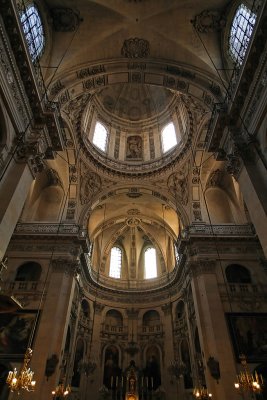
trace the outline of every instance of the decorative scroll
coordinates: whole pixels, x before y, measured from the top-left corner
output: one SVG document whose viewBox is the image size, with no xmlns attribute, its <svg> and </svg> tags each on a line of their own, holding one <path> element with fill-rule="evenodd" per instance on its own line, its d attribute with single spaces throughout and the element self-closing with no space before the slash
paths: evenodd
<svg viewBox="0 0 267 400">
<path fill-rule="evenodd" d="M 83 176 L 82 180 L 80 198 L 82 204 L 84 204 L 89 203 L 92 197 L 101 190 L 102 183 L 100 178 L 97 174 L 93 172 L 90 172 Z"/>
<path fill-rule="evenodd" d="M 150 52 L 149 46 L 149 42 L 147 40 L 138 38 L 131 38 L 124 41 L 123 46 L 121 50 L 121 54 L 125 57 L 130 58 L 144 58 L 148 56 Z"/>
</svg>

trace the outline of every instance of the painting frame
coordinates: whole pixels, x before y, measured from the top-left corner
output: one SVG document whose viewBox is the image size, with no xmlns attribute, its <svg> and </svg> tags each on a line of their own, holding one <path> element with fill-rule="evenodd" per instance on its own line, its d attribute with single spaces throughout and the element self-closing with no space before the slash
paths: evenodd
<svg viewBox="0 0 267 400">
<path fill-rule="evenodd" d="M 29 344 L 29 340 L 34 328 L 34 332 L 35 334 L 38 327 L 38 325 L 40 314 L 35 310 L 20 310 L 10 313 L 4 313 L 0 314 L 0 359 L 19 360 L 23 359 L 27 348 Z M 33 346 L 34 338 L 33 336 L 31 346 Z"/>
<path fill-rule="evenodd" d="M 226 313 L 226 317 L 234 351 L 237 362 L 240 362 L 240 355 L 244 354 L 248 363 L 259 363 L 267 361 L 267 313 Z"/>
</svg>

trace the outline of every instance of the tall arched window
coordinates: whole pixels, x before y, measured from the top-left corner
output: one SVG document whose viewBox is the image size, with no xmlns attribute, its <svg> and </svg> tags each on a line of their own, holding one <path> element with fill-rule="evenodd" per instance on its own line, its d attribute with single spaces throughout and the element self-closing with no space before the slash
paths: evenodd
<svg viewBox="0 0 267 400">
<path fill-rule="evenodd" d="M 242 3 L 237 9 L 232 23 L 229 40 L 229 51 L 231 56 L 234 61 L 241 65 L 244 59 L 246 52 L 253 30 L 256 20 L 256 15 L 247 7 Z"/>
<path fill-rule="evenodd" d="M 44 36 L 44 31 L 42 21 L 41 22 L 40 14 L 36 6 L 33 3 L 27 7 L 25 11 L 21 13 L 20 17 L 23 29 L 28 46 L 29 52 L 34 62 L 39 56 L 40 57 L 43 51 L 45 43 Z"/>
<path fill-rule="evenodd" d="M 165 126 L 161 132 L 162 144 L 163 153 L 167 152 L 169 150 L 175 146 L 177 145 L 177 140 L 175 128 L 173 123 L 171 122 Z"/>
<path fill-rule="evenodd" d="M 106 128 L 102 123 L 98 122 L 97 122 L 95 126 L 95 128 L 93 138 L 93 144 L 101 150 L 105 152 L 106 151 L 108 135 L 108 132 Z"/>
<path fill-rule="evenodd" d="M 118 247 L 114 247 L 111 249 L 110 262 L 110 267 L 109 276 L 113 278 L 121 278 L 122 260 L 122 252 L 120 248 Z"/>
<path fill-rule="evenodd" d="M 155 248 L 149 248 L 145 251 L 144 270 L 144 275 L 145 279 L 157 278 L 157 267 L 156 256 L 156 252 Z"/>
</svg>

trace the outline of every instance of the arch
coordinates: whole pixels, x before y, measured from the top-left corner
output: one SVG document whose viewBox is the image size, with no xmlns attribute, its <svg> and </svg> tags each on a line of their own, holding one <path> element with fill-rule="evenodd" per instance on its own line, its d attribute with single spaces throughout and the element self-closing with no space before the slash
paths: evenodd
<svg viewBox="0 0 267 400">
<path fill-rule="evenodd" d="M 87 318 L 91 317 L 90 316 L 90 307 L 88 301 L 85 299 L 83 299 L 81 303 L 81 308 L 83 315 Z"/>
<path fill-rule="evenodd" d="M 184 383 L 185 389 L 189 389 L 193 387 L 193 382 L 191 374 L 192 370 L 191 365 L 190 354 L 189 347 L 188 343 L 186 339 L 183 339 L 180 344 L 180 353 L 183 364 L 185 364 Z"/>
<path fill-rule="evenodd" d="M 18 267 L 16 272 L 15 281 L 37 281 L 41 278 L 42 268 L 40 264 L 36 262 L 30 261 L 32 262 L 27 262 Z"/>
<path fill-rule="evenodd" d="M 29 211 L 24 213 L 23 218 L 28 221 L 52 221 L 54 222 L 60 218 L 60 214 L 62 205 L 64 198 L 64 188 L 62 180 L 59 174 L 54 168 L 48 168 L 41 172 L 38 177 L 38 180 L 34 181 L 30 191 L 28 195 L 27 202 L 27 207 L 24 208 Z"/>
<path fill-rule="evenodd" d="M 115 387 L 116 382 L 116 378 L 121 376 L 120 360 L 118 347 L 114 345 L 110 345 L 105 348 L 104 355 L 104 365 L 103 380 L 103 384 L 109 389 Z"/>
<path fill-rule="evenodd" d="M 123 318 L 122 314 L 118 310 L 112 309 L 110 310 L 108 310 L 105 317 L 105 324 L 109 325 L 110 326 L 114 326 L 118 327 L 119 326 L 123 326 Z"/>
<path fill-rule="evenodd" d="M 241 265 L 237 264 L 231 264 L 226 267 L 225 272 L 226 278 L 228 283 L 246 283 L 250 284 L 252 282 L 251 277 L 250 271 L 245 267 Z"/>
<path fill-rule="evenodd" d="M 161 353 L 157 345 L 151 345 L 146 348 L 145 354 L 145 358 L 144 381 L 144 387 L 146 387 L 150 390 L 156 390 L 161 384 Z"/>
<path fill-rule="evenodd" d="M 76 343 L 76 347 L 74 360 L 73 373 L 71 382 L 71 386 L 75 387 L 79 387 L 80 385 L 81 373 L 80 375 L 79 365 L 82 360 L 83 360 L 84 354 L 84 343 L 83 339 L 79 338 L 78 339 Z"/>
<path fill-rule="evenodd" d="M 226 191 L 221 188 L 217 187 L 212 187 L 205 190 L 205 195 L 210 218 L 212 224 L 233 223 L 235 222 L 231 206 L 231 201 Z"/>
<path fill-rule="evenodd" d="M 146 312 L 145 313 L 143 316 L 143 321 L 142 321 L 144 326 L 155 326 L 155 325 L 160 323 L 160 316 L 158 312 L 159 311 L 154 310 L 150 310 Z"/>
<path fill-rule="evenodd" d="M 179 301 L 178 302 L 176 306 L 176 311 L 175 315 L 176 319 L 182 319 L 184 317 L 185 313 L 185 305 L 183 301 L 181 300 Z"/>
</svg>

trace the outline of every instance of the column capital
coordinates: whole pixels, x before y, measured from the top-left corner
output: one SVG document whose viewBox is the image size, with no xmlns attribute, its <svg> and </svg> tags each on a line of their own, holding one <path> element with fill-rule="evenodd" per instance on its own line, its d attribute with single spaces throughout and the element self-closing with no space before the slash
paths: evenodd
<svg viewBox="0 0 267 400">
<path fill-rule="evenodd" d="M 161 308 L 165 316 L 170 315 L 171 315 L 172 309 L 172 303 L 168 302 L 170 303 L 167 303 L 161 306 Z"/>
<path fill-rule="evenodd" d="M 43 161 L 45 154 L 43 143 L 42 141 L 38 140 L 30 142 L 25 142 L 21 140 L 16 143 L 16 153 L 15 158 L 18 163 L 28 163 L 29 167 L 31 171 L 34 176 L 39 172 L 41 172 L 44 168 L 44 161 Z"/>
<path fill-rule="evenodd" d="M 66 275 L 72 276 L 72 277 L 76 276 L 80 269 L 80 265 L 79 262 L 75 261 L 71 261 L 67 259 L 63 259 L 62 258 L 58 259 L 53 259 L 52 262 L 52 266 L 53 272 L 59 273 L 63 273 Z"/>
</svg>

